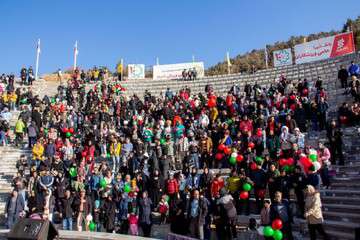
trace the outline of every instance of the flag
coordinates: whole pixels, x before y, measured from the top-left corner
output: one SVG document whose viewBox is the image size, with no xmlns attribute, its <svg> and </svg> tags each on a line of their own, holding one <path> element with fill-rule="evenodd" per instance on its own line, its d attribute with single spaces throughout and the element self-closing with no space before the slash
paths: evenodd
<svg viewBox="0 0 360 240">
<path fill-rule="evenodd" d="M 37 50 L 37 54 L 40 54 L 41 52 L 40 43 L 40 39 L 38 39 L 36 50 Z"/>
<path fill-rule="evenodd" d="M 229 52 L 227 52 L 226 55 L 226 61 L 229 68 L 231 65 L 230 57 L 229 56 Z"/>
<path fill-rule="evenodd" d="M 78 45 L 76 40 L 74 48 L 74 53 L 77 57 L 78 53 Z"/>
</svg>

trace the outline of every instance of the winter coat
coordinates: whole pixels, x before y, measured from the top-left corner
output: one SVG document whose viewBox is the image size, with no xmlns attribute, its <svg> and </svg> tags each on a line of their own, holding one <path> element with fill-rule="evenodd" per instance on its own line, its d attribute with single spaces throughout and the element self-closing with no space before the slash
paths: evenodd
<svg viewBox="0 0 360 240">
<path fill-rule="evenodd" d="M 323 223 L 323 219 L 322 210 L 321 208 L 322 206 L 320 197 L 320 193 L 317 192 L 312 195 L 310 195 L 306 196 L 305 201 L 305 216 L 309 224 L 319 224 Z"/>
</svg>

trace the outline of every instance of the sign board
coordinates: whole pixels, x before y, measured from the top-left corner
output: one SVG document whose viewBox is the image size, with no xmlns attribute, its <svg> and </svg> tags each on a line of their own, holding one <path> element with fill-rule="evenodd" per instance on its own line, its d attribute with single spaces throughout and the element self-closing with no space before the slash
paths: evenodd
<svg viewBox="0 0 360 240">
<path fill-rule="evenodd" d="M 143 64 L 129 64 L 128 67 L 128 79 L 144 79 L 145 77 L 145 65 Z"/>
<path fill-rule="evenodd" d="M 353 53 L 355 49 L 353 37 L 353 32 L 349 32 L 345 33 L 323 38 L 305 43 L 297 45 L 296 44 L 294 48 L 295 52 L 295 60 L 296 64 L 306 63 L 309 62 L 326 59 Z"/>
<path fill-rule="evenodd" d="M 197 77 L 200 78 L 204 77 L 204 63 L 202 62 L 192 62 L 190 63 L 180 63 L 176 64 L 158 65 L 154 65 L 153 68 L 153 78 L 156 79 L 181 79 L 182 77 L 182 72 L 185 70 L 191 70 L 195 68 L 195 69 L 197 73 Z"/>
<path fill-rule="evenodd" d="M 274 63 L 274 67 L 289 65 L 293 64 L 292 63 L 292 53 L 290 48 L 286 49 L 285 49 L 274 51 L 273 53 Z"/>
</svg>

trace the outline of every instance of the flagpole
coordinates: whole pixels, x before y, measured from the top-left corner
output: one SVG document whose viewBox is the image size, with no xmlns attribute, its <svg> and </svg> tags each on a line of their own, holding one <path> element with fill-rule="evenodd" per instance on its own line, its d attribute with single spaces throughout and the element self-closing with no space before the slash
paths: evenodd
<svg viewBox="0 0 360 240">
<path fill-rule="evenodd" d="M 192 61 L 194 64 L 195 60 L 195 55 L 192 55 Z"/>
<path fill-rule="evenodd" d="M 77 53 L 78 55 L 77 44 L 78 44 L 76 40 L 74 48 L 74 63 L 73 70 L 75 70 L 77 65 Z"/>
<path fill-rule="evenodd" d="M 266 69 L 268 69 L 268 56 L 267 47 L 265 44 L 265 61 Z"/>
<path fill-rule="evenodd" d="M 123 76 L 124 66 L 124 61 L 122 57 L 120 62 L 122 63 L 120 63 L 122 67 L 121 68 L 121 75 L 123 79 L 124 74 Z"/>
<path fill-rule="evenodd" d="M 38 80 L 38 74 L 39 64 L 40 48 L 40 39 L 38 39 L 37 48 L 36 60 L 35 75 L 35 80 Z"/>
<path fill-rule="evenodd" d="M 159 65 L 159 59 L 160 58 L 156 57 L 156 65 Z"/>
<path fill-rule="evenodd" d="M 231 66 L 229 52 L 227 51 L 226 53 L 227 67 L 228 74 L 231 74 Z"/>
</svg>

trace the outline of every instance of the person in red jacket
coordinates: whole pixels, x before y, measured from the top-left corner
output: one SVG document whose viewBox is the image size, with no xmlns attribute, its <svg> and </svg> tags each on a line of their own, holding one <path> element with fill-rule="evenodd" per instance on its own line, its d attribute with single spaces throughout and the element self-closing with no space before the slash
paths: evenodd
<svg viewBox="0 0 360 240">
<path fill-rule="evenodd" d="M 245 133 L 250 131 L 253 132 L 253 124 L 252 120 L 249 120 L 247 115 L 244 115 L 242 120 L 239 125 L 240 131 L 243 131 L 241 132 Z"/>
<path fill-rule="evenodd" d="M 175 198 L 177 194 L 179 191 L 179 185 L 177 181 L 172 174 L 170 174 L 169 179 L 167 181 L 167 191 L 171 199 Z"/>
<path fill-rule="evenodd" d="M 217 174 L 214 180 L 212 181 L 211 186 L 211 197 L 214 199 L 220 197 L 220 189 L 224 187 L 224 181 L 221 177 L 220 174 Z"/>
</svg>

